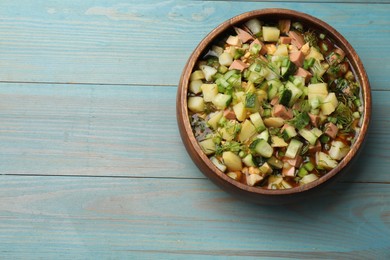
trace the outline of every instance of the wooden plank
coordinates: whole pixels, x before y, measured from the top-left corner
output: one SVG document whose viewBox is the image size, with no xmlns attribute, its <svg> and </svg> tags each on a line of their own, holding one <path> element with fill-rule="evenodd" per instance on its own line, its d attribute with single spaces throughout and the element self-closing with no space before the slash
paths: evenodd
<svg viewBox="0 0 390 260">
<path fill-rule="evenodd" d="M 114 0 L 106 1 L 87 0 L 83 1 L 36 1 L 20 0 L 18 1 L 2 1 L 0 11 L 1 22 L 0 27 L 0 80 L 16 82 L 62 82 L 120 84 L 176 85 L 184 65 L 191 52 L 202 38 L 214 27 L 230 17 L 255 9 L 274 7 L 288 8 L 306 12 L 331 24 L 347 38 L 360 55 L 366 67 L 374 89 L 389 89 L 387 73 L 390 60 L 387 44 L 390 40 L 387 31 L 389 24 L 388 14 L 390 10 L 388 4 L 345 4 L 264 2 L 164 1 L 134 1 L 127 3 L 120 3 Z"/>
<path fill-rule="evenodd" d="M 175 115 L 176 87 L 87 85 L 61 85 L 1 83 L 0 88 L 0 144 L 0 174 L 74 175 L 162 177 L 183 178 L 204 178 L 188 157 L 179 136 Z M 388 131 L 390 124 L 388 115 L 390 92 L 384 91 L 373 91 L 373 113 L 372 124 L 366 145 L 353 173 L 346 176 L 346 181 L 390 182 L 389 169 L 390 157 Z"/>
<path fill-rule="evenodd" d="M 286 206 L 259 206 L 238 201 L 205 180 L 140 179 L 124 178 L 119 179 L 72 177 L 28 177 L 0 176 L 0 251 L 4 259 L 23 258 L 52 259 L 61 256 L 65 258 L 127 258 L 131 256 L 146 257 L 194 258 L 216 256 L 297 258 L 302 259 L 385 259 L 390 257 L 390 190 L 388 184 L 338 184 L 320 197 L 314 196 L 304 203 Z"/>
</svg>

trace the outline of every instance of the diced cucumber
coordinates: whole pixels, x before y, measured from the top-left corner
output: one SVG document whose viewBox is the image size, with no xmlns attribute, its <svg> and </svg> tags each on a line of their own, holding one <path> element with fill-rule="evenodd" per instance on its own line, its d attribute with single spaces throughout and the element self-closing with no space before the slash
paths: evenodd
<svg viewBox="0 0 390 260">
<path fill-rule="evenodd" d="M 350 147 L 340 141 L 332 141 L 330 150 L 329 151 L 329 155 L 332 159 L 339 160 L 340 160 L 346 156 L 350 149 Z"/>
<path fill-rule="evenodd" d="M 304 167 L 301 167 L 298 171 L 297 175 L 302 178 L 309 173 L 308 172 Z"/>
<path fill-rule="evenodd" d="M 314 174 L 313 173 L 311 174 L 305 175 L 300 181 L 299 180 L 300 184 L 307 184 L 314 181 L 318 179 L 318 177 Z"/>
<path fill-rule="evenodd" d="M 201 65 L 200 67 L 203 73 L 206 80 L 208 81 L 212 80 L 213 74 L 214 76 L 217 72 L 217 69 L 213 67 L 206 65 Z"/>
<path fill-rule="evenodd" d="M 286 64 L 286 65 L 281 67 L 281 77 L 285 80 L 286 80 L 290 77 L 288 76 L 294 75 L 297 69 L 297 67 L 294 63 L 287 59 Z"/>
<path fill-rule="evenodd" d="M 316 142 L 318 137 L 309 130 L 305 128 L 303 128 L 299 130 L 299 134 L 305 139 L 312 145 L 315 145 Z"/>
<path fill-rule="evenodd" d="M 202 83 L 201 88 L 203 95 L 203 97 L 205 102 L 209 102 L 213 101 L 213 100 L 218 93 L 218 89 L 217 84 L 203 84 Z"/>
<path fill-rule="evenodd" d="M 291 140 L 288 146 L 286 151 L 285 156 L 292 159 L 296 157 L 300 152 L 302 148 L 303 144 L 303 143 L 295 139 L 291 139 Z"/>
<path fill-rule="evenodd" d="M 203 151 L 206 155 L 210 155 L 216 152 L 216 146 L 212 138 L 209 139 L 206 139 L 202 141 L 199 142 L 200 145 Z"/>
<path fill-rule="evenodd" d="M 261 132 L 265 130 L 266 128 L 259 112 L 258 112 L 251 114 L 249 117 L 256 129 L 256 131 L 260 133 Z"/>
<path fill-rule="evenodd" d="M 321 167 L 328 170 L 335 168 L 338 164 L 336 160 L 332 159 L 329 155 L 323 152 L 317 152 L 316 155 L 316 162 L 317 166 Z"/>
<path fill-rule="evenodd" d="M 279 101 L 279 103 L 287 107 L 287 105 L 288 107 L 292 96 L 292 94 L 291 90 L 290 90 L 286 88 L 287 89 L 284 89 L 280 96 Z"/>
<path fill-rule="evenodd" d="M 304 164 L 303 167 L 308 171 L 312 171 L 314 169 L 314 165 L 310 162 L 308 162 Z"/>
<path fill-rule="evenodd" d="M 280 87 L 283 85 L 280 80 L 276 79 L 272 79 L 267 82 L 269 87 L 268 88 L 268 99 L 271 100 L 276 96 L 278 92 Z"/>
<path fill-rule="evenodd" d="M 226 151 L 224 152 L 223 152 L 222 156 L 224 163 L 230 172 L 231 171 L 239 171 L 242 169 L 242 165 L 241 158 L 237 155 L 234 153 L 230 151 Z"/>
<path fill-rule="evenodd" d="M 253 34 L 259 34 L 257 33 L 261 32 L 262 25 L 260 21 L 258 19 L 254 18 L 251 19 L 246 22 L 245 21 L 245 25 L 252 33 Z"/>
<path fill-rule="evenodd" d="M 320 129 L 316 128 L 314 128 L 310 130 L 317 138 L 321 136 L 323 133 Z"/>
<path fill-rule="evenodd" d="M 249 167 L 255 167 L 256 165 L 253 159 L 253 155 L 251 154 L 247 154 L 249 155 L 245 156 L 242 160 L 245 165 Z"/>
<path fill-rule="evenodd" d="M 225 172 L 227 168 L 224 164 L 220 162 L 217 158 L 213 156 L 214 157 L 210 157 L 211 162 L 220 170 L 223 172 Z"/>
<path fill-rule="evenodd" d="M 266 158 L 270 158 L 271 157 L 273 153 L 273 149 L 269 143 L 263 139 L 255 139 L 250 145 L 250 149 L 257 154 L 258 154 Z"/>
<path fill-rule="evenodd" d="M 196 97 L 189 97 L 187 103 L 188 101 L 188 108 L 193 112 L 202 112 L 204 111 L 205 103 L 203 98 L 198 96 L 194 96 Z"/>
<path fill-rule="evenodd" d="M 252 124 L 250 120 L 245 120 L 242 124 L 241 130 L 238 136 L 238 140 L 241 142 L 243 142 L 247 140 L 252 137 L 252 136 L 256 134 L 256 129 L 254 125 Z"/>
<path fill-rule="evenodd" d="M 303 92 L 302 90 L 295 85 L 289 81 L 285 84 L 286 89 L 290 90 L 292 94 L 291 93 L 291 98 L 289 104 L 290 108 L 294 103 L 296 103 L 298 99 L 302 96 Z"/>
<path fill-rule="evenodd" d="M 213 98 L 212 102 L 216 107 L 218 109 L 224 109 L 230 104 L 232 100 L 232 96 L 230 95 L 219 93 Z"/>
<path fill-rule="evenodd" d="M 273 171 L 270 165 L 266 162 L 264 164 L 259 167 L 260 172 L 264 175 L 267 175 L 272 173 Z"/>
<path fill-rule="evenodd" d="M 297 133 L 294 127 L 290 125 L 285 125 L 284 128 L 283 133 L 282 131 L 283 137 L 285 140 L 289 140 L 297 135 Z"/>
<path fill-rule="evenodd" d="M 270 165 L 274 168 L 277 169 L 282 169 L 283 167 L 283 161 L 280 160 L 273 156 L 269 158 L 267 162 Z"/>
<path fill-rule="evenodd" d="M 258 111 L 260 106 L 257 96 L 255 93 L 247 93 L 245 101 L 245 106 L 247 109 L 249 111 L 253 113 Z"/>
<path fill-rule="evenodd" d="M 255 137 L 258 139 L 262 139 L 268 142 L 269 138 L 269 133 L 267 129 L 265 130 Z"/>
</svg>

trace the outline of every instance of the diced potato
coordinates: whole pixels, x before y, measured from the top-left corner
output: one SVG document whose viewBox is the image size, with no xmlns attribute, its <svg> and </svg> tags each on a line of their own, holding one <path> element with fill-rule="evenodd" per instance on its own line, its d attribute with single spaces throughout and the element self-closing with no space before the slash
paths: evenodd
<svg viewBox="0 0 390 260">
<path fill-rule="evenodd" d="M 268 117 L 270 118 L 265 118 L 263 121 L 266 126 L 269 127 L 273 127 L 278 128 L 283 126 L 285 122 L 286 121 L 282 118 L 278 117 Z"/>
<path fill-rule="evenodd" d="M 202 71 L 203 70 L 197 70 L 193 72 L 192 73 L 190 77 L 190 81 L 199 80 L 204 79 L 205 77 Z"/>
<path fill-rule="evenodd" d="M 188 100 L 188 108 L 193 112 L 203 112 L 205 106 L 204 99 L 201 97 L 195 96 L 197 97 L 189 97 Z"/>
<path fill-rule="evenodd" d="M 274 147 L 285 147 L 289 145 L 284 141 L 284 139 L 277 136 L 271 136 L 271 140 L 272 142 L 271 146 Z"/>
<path fill-rule="evenodd" d="M 242 173 L 239 171 L 236 171 L 232 172 L 228 172 L 227 175 L 228 176 L 233 179 L 238 181 L 239 180 L 241 179 Z"/>
<path fill-rule="evenodd" d="M 257 174 L 250 174 L 246 176 L 246 181 L 249 186 L 254 186 L 259 183 L 259 182 L 263 180 L 263 177 Z"/>
<path fill-rule="evenodd" d="M 280 30 L 276 27 L 263 26 L 262 28 L 262 32 L 264 41 L 269 42 L 274 42 L 278 41 L 280 34 Z"/>
<path fill-rule="evenodd" d="M 234 153 L 230 151 L 225 151 L 227 152 L 223 152 L 222 156 L 223 160 L 229 171 L 240 171 L 242 168 L 242 162 L 240 157 Z"/>
<path fill-rule="evenodd" d="M 244 121 L 246 122 L 242 123 L 242 127 L 240 132 L 238 136 L 239 141 L 242 142 L 246 141 L 247 140 L 251 137 L 256 134 L 256 129 L 254 125 L 252 124 L 250 120 L 246 120 Z"/>
<path fill-rule="evenodd" d="M 321 101 L 323 101 L 328 95 L 327 84 L 325 83 L 317 83 L 313 84 L 309 84 L 308 87 L 308 97 L 309 103 L 312 99 L 317 98 Z"/>
<path fill-rule="evenodd" d="M 309 52 L 306 56 L 305 59 L 307 60 L 311 58 L 314 58 L 320 61 L 324 60 L 324 59 L 323 55 L 316 49 L 317 48 L 311 47 Z"/>
<path fill-rule="evenodd" d="M 336 160 L 332 159 L 329 155 L 323 152 L 317 152 L 316 155 L 316 164 L 321 167 L 325 169 L 330 170 L 336 167 L 337 167 L 338 164 Z"/>
<path fill-rule="evenodd" d="M 222 53 L 219 57 L 219 62 L 220 64 L 228 67 L 229 66 L 230 66 L 233 61 L 233 56 L 229 53 L 226 52 Z"/>
<path fill-rule="evenodd" d="M 190 82 L 189 87 L 190 92 L 194 93 L 195 94 L 199 94 L 201 91 L 201 85 L 203 84 L 202 80 L 198 79 L 199 80 L 194 80 Z"/>
<path fill-rule="evenodd" d="M 321 109 L 324 115 L 329 115 L 334 112 L 338 104 L 338 101 L 336 96 L 335 93 L 331 92 L 324 98 L 321 105 Z"/>
<path fill-rule="evenodd" d="M 234 36 L 230 35 L 226 41 L 226 43 L 233 46 L 238 46 L 239 48 L 242 44 L 242 43 L 238 36 Z"/>
<path fill-rule="evenodd" d="M 218 89 L 217 84 L 203 84 L 202 83 L 201 88 L 203 95 L 203 97 L 205 102 L 212 102 L 215 97 L 218 93 Z"/>
<path fill-rule="evenodd" d="M 273 55 L 278 56 L 288 56 L 288 49 L 286 44 L 279 44 L 277 48 Z"/>
<path fill-rule="evenodd" d="M 246 95 L 244 91 L 239 91 L 235 93 L 235 99 L 237 103 L 241 102 L 245 102 Z"/>
<path fill-rule="evenodd" d="M 318 179 L 318 177 L 313 173 L 311 174 L 305 175 L 300 181 L 299 180 L 300 184 L 307 184 L 314 181 Z"/>
<path fill-rule="evenodd" d="M 346 156 L 350 149 L 351 148 L 343 143 L 344 142 L 338 141 L 332 141 L 330 150 L 329 151 L 329 155 L 332 159 L 339 160 L 340 160 Z"/>
<path fill-rule="evenodd" d="M 203 151 L 206 155 L 210 155 L 214 153 L 216 150 L 216 146 L 211 137 L 210 139 L 206 139 L 202 141 L 199 142 L 200 145 Z"/>
<path fill-rule="evenodd" d="M 237 129 L 239 129 L 240 125 L 241 124 L 234 120 L 232 120 L 228 122 L 227 126 L 226 126 L 220 130 L 220 132 L 222 139 L 227 140 L 225 141 L 230 141 L 234 139 L 237 133 Z"/>
<path fill-rule="evenodd" d="M 237 119 L 240 121 L 244 121 L 246 118 L 247 112 L 245 106 L 243 102 L 241 102 L 237 103 L 237 104 L 233 106 L 233 110 L 235 114 Z"/>
<path fill-rule="evenodd" d="M 219 120 L 221 119 L 223 115 L 223 111 L 218 111 L 216 112 L 211 115 L 210 114 L 210 118 L 207 122 L 210 127 L 214 129 L 217 129 Z"/>
</svg>

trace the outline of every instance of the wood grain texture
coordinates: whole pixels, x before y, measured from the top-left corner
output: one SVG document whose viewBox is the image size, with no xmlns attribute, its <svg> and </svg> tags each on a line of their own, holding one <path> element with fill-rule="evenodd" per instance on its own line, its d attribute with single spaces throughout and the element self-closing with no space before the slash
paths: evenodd
<svg viewBox="0 0 390 260">
<path fill-rule="evenodd" d="M 185 62 L 196 45 L 214 27 L 232 16 L 255 9 L 275 7 L 286 8 L 302 11 L 315 16 L 331 24 L 345 36 L 360 55 L 367 69 L 373 89 L 389 89 L 389 84 L 386 84 L 390 61 L 390 55 L 387 44 L 390 40 L 388 32 L 390 4 L 359 4 L 323 3 L 245 2 L 181 1 L 132 1 L 125 3 L 113 0 L 107 1 L 99 1 L 89 0 L 80 2 L 68 1 L 21 1 L 3 1 L 0 5 L 0 81 L 37 82 L 128 84 L 176 85 Z"/>
<path fill-rule="evenodd" d="M 75 175 L 192 178 L 203 178 L 188 156 L 181 141 L 178 131 L 175 114 L 176 87 L 136 86 L 116 86 L 59 84 L 55 85 L 2 83 L 0 87 L 0 145 L 0 170 L 3 174 Z M 390 156 L 388 133 L 390 122 L 387 113 L 390 109 L 390 92 L 373 91 L 373 116 L 367 143 L 355 168 L 354 173 L 346 176 L 346 181 L 390 182 L 389 170 Z M 375 165 L 375 172 L 370 171 Z"/>
<path fill-rule="evenodd" d="M 148 257 L 194 258 L 214 256 L 259 257 L 293 258 L 298 259 L 385 259 L 390 257 L 390 191 L 387 184 L 338 184 L 321 198 L 313 197 L 306 202 L 285 207 L 276 206 L 262 207 L 237 201 L 205 180 L 133 179 L 113 179 L 82 177 L 24 177 L 0 176 L 0 239 L 0 250 L 2 257 L 9 259 L 16 255 L 29 258 L 52 258 L 57 256 L 95 259 L 101 257 L 118 259 L 131 256 Z"/>
</svg>

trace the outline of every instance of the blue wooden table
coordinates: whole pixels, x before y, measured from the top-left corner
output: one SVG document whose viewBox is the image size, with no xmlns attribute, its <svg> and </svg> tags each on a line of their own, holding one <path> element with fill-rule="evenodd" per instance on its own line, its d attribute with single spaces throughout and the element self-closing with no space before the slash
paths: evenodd
<svg viewBox="0 0 390 260">
<path fill-rule="evenodd" d="M 304 1 L 166 1 L 86 0 L 82 1 L 42 0 L 1 0 L 0 8 L 0 259 L 68 259 L 73 258 L 108 259 L 180 259 L 225 258 L 230 256 L 235 258 L 358 259 L 390 259 L 390 254 L 390 77 L 390 1 L 353 0 L 336 3 L 330 0 Z M 290 8 L 313 15 L 332 25 L 348 39 L 360 56 L 367 70 L 372 87 L 373 101 L 373 116 L 367 142 L 358 162 L 347 176 L 322 194 L 295 205 L 281 206 L 260 206 L 242 202 L 222 191 L 205 178 L 189 158 L 180 140 L 175 117 L 175 101 L 178 81 L 183 67 L 195 46 L 212 28 L 231 17 L 250 10 L 270 7 Z"/>
</svg>

